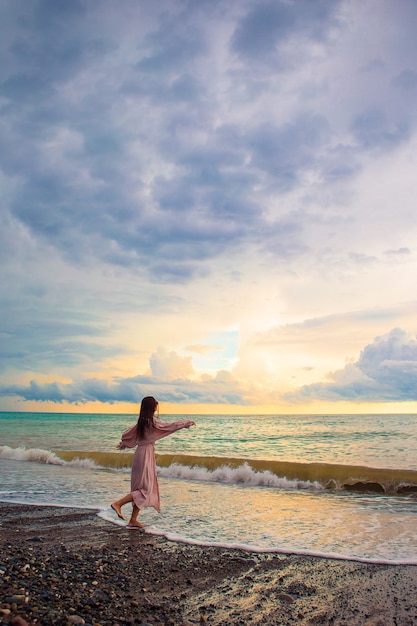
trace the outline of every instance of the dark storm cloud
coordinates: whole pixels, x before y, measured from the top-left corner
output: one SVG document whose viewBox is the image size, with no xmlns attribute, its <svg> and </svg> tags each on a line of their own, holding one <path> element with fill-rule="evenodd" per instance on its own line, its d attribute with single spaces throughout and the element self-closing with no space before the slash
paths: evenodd
<svg viewBox="0 0 417 626">
<path fill-rule="evenodd" d="M 13 38 L 7 48 L 8 72 L 0 87 L 8 122 L 4 127 L 5 148 L 1 162 L 4 171 L 20 180 L 8 210 L 35 235 L 58 248 L 67 260 L 77 262 L 95 259 L 126 267 L 145 266 L 156 281 L 184 282 L 201 273 L 201 263 L 224 252 L 230 246 L 259 242 L 281 229 L 282 217 L 274 224 L 264 218 L 264 200 L 257 190 L 263 186 L 284 190 L 295 188 L 305 168 L 311 167 L 314 152 L 325 147 L 326 119 L 306 112 L 291 123 L 273 124 L 265 122 L 248 129 L 220 125 L 213 129 L 212 113 L 219 105 L 201 73 L 207 70 L 205 58 L 210 52 L 209 28 L 199 12 L 177 10 L 164 16 L 156 27 L 137 39 L 127 38 L 134 52 L 121 61 L 121 47 L 92 6 L 83 2 L 8 3 L 14 19 Z M 320 38 L 333 8 L 322 2 L 313 8 L 304 1 L 302 7 L 292 2 L 251 8 L 235 32 L 234 45 L 243 50 L 245 40 L 259 37 L 272 10 L 273 40 L 298 29 Z M 149 154 L 162 171 L 149 182 L 147 172 Z M 209 141 L 195 142 L 192 136 L 204 132 Z M 159 264 L 150 261 L 150 252 L 163 258 Z M 144 5 L 133 14 L 142 23 Z M 294 238 L 301 228 L 292 228 Z M 261 182 L 266 173 L 269 181 Z M 279 253 L 279 246 L 270 247 Z"/>
<path fill-rule="evenodd" d="M 289 250 L 302 249 L 303 222 L 281 211 L 281 215 L 266 217 L 266 194 L 288 192 L 302 186 L 305 173 L 315 170 L 330 183 L 353 176 L 359 167 L 354 154 L 333 145 L 331 127 L 325 115 L 298 106 L 290 120 L 254 119 L 247 124 L 213 123 L 221 104 L 209 81 L 212 71 L 207 61 L 216 46 L 212 35 L 221 17 L 218 7 L 209 12 L 205 5 L 198 9 L 178 3 L 169 11 L 154 11 L 148 27 L 146 5 L 129 6 L 142 31 L 140 37 L 128 32 L 123 43 L 127 54 L 104 20 L 110 5 L 105 2 L 102 15 L 86 2 L 8 3 L 13 29 L 6 51 L 8 62 L 6 76 L 0 86 L 7 122 L 4 126 L 5 149 L 0 162 L 4 172 L 20 180 L 8 209 L 38 239 L 56 247 L 71 262 L 99 261 L 132 268 L 142 265 L 157 282 L 186 282 L 209 271 L 201 265 L 232 247 L 257 244 L 284 258 Z M 244 56 L 264 57 L 290 37 L 311 41 L 324 41 L 326 32 L 337 23 L 338 1 L 241 4 L 240 17 L 231 33 L 230 46 Z M 388 149 L 409 137 L 408 124 L 390 126 L 382 110 L 358 114 L 352 123 L 352 134 L 363 148 L 378 146 Z M 274 243 L 283 230 L 291 239 L 285 249 Z M 123 15 L 115 12 L 116 25 Z M 156 264 L 150 256 L 161 257 Z M 250 69 L 241 77 L 251 77 Z"/>
<path fill-rule="evenodd" d="M 380 249 L 392 258 L 405 257 L 412 244 L 401 229 L 393 240 L 379 242 L 379 226 L 393 207 L 380 207 L 373 222 L 364 207 L 353 200 L 358 173 L 363 190 L 368 185 L 365 167 L 370 162 L 376 171 L 377 158 L 393 155 L 414 138 L 417 42 L 415 35 L 416 3 L 406 0 L 393 4 L 381 0 L 376 15 L 373 3 L 347 0 L 296 0 L 218 2 L 179 0 L 113 2 L 109 0 L 4 0 L 0 5 L 0 131 L 2 142 L 0 153 L 0 254 L 4 273 L 0 301 L 3 363 L 15 371 L 41 370 L 55 380 L 54 363 L 62 369 L 95 363 L 98 372 L 105 358 L 124 353 L 121 346 L 109 346 L 111 331 L 123 335 L 125 319 L 110 322 L 111 315 L 175 308 L 181 298 L 192 300 L 193 280 L 201 281 L 224 267 L 241 272 L 243 284 L 247 259 L 261 259 L 271 275 L 264 277 L 277 285 L 276 268 L 299 274 L 298 259 L 313 266 L 339 245 L 342 225 L 353 225 L 340 252 L 351 266 L 372 262 Z M 83 402 L 85 398 L 134 399 L 142 383 L 89 381 L 84 383 L 21 386 L 17 396 Z M 245 396 L 233 379 L 206 382 L 155 382 L 165 398 L 244 400 Z M 352 249 L 356 234 L 369 228 L 369 248 L 362 254 Z M 369 16 L 374 26 L 365 38 Z M 398 205 L 398 224 L 405 219 Z"/>
</svg>

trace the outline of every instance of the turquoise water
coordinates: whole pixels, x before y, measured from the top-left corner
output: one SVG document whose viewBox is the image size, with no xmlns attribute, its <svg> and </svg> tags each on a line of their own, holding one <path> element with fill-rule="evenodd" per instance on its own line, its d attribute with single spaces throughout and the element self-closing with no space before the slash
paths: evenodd
<svg viewBox="0 0 417 626">
<path fill-rule="evenodd" d="M 158 452 L 199 455 L 282 460 L 296 462 L 319 462 L 408 469 L 417 469 L 417 415 L 316 415 L 264 416 L 187 415 L 160 415 L 164 422 L 190 418 L 196 422 L 196 427 L 188 432 L 165 439 L 158 444 Z M 0 413 L 0 441 L 2 445 L 32 447 L 46 447 L 51 450 L 81 450 L 110 451 L 114 450 L 122 432 L 136 421 L 136 415 L 78 414 L 46 413 Z"/>
<path fill-rule="evenodd" d="M 345 471 L 363 465 L 375 468 L 391 468 L 392 472 L 417 469 L 416 415 L 307 416 L 214 416 L 192 416 L 197 427 L 179 432 L 157 443 L 157 453 L 182 455 L 179 463 L 159 467 L 162 515 L 149 508 L 140 513 L 148 532 L 162 534 L 174 540 L 237 546 L 256 551 L 277 551 L 334 556 L 341 558 L 396 563 L 417 563 L 417 497 L 415 492 L 400 496 L 374 492 L 357 493 L 325 488 L 321 482 L 297 480 L 274 474 L 273 470 L 257 471 L 250 465 L 257 461 L 285 461 L 303 468 L 312 463 L 331 464 L 325 471 Z M 117 469 L 110 464 L 121 454 L 114 450 L 122 431 L 137 421 L 134 415 L 120 415 L 4 413 L 0 415 L 0 499 L 5 501 L 94 507 L 109 523 L 120 524 L 109 507 L 110 501 L 129 491 L 129 468 Z M 224 461 L 213 470 L 193 464 L 190 458 L 220 456 Z M 65 461 L 55 454 L 57 450 L 84 451 L 85 460 L 70 454 L 71 461 Z M 165 422 L 185 418 L 189 415 L 160 416 Z M 232 468 L 231 461 L 238 457 L 248 462 Z"/>
</svg>

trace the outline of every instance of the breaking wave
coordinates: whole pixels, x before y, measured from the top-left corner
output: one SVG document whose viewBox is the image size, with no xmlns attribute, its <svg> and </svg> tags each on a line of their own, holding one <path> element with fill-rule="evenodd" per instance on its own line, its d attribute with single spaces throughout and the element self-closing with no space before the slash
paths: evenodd
<svg viewBox="0 0 417 626">
<path fill-rule="evenodd" d="M 22 447 L 16 448 L 12 448 L 8 446 L 0 446 L 0 459 L 19 461 L 35 462 L 37 463 L 64 466 L 80 467 L 86 469 L 103 469 L 103 467 L 99 465 L 92 459 L 87 457 L 81 458 L 77 457 L 67 460 L 64 459 L 52 451 L 38 448 L 31 448 L 27 449 Z"/>
<path fill-rule="evenodd" d="M 374 494 L 417 495 L 417 470 L 373 468 L 369 467 L 321 463 L 308 463 L 224 457 L 156 454 L 159 475 L 168 478 L 268 487 L 291 490 L 298 489 L 317 491 L 328 490 L 359 492 Z M 67 465 L 84 469 L 129 470 L 131 465 L 132 453 L 120 452 L 76 451 L 53 451 L 38 449 L 13 448 L 6 446 L 0 446 L 0 458 L 21 461 L 26 461 L 57 465 Z"/>
</svg>

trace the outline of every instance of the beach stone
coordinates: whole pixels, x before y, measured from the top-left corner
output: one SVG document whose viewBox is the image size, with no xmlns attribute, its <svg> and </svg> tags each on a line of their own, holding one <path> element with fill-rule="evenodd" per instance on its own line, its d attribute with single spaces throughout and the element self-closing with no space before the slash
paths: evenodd
<svg viewBox="0 0 417 626">
<path fill-rule="evenodd" d="M 278 594 L 278 598 L 282 601 L 289 603 L 294 603 L 295 601 L 294 597 L 287 593 L 282 592 Z"/>
<path fill-rule="evenodd" d="M 49 612 L 48 610 L 47 617 L 48 619 L 53 622 L 58 619 L 60 615 L 59 612 L 59 611 L 54 610 L 50 610 Z"/>
<path fill-rule="evenodd" d="M 29 626 L 28 622 L 24 619 L 19 616 L 15 616 L 10 622 L 11 626 Z"/>
<path fill-rule="evenodd" d="M 22 594 L 14 594 L 14 595 L 6 597 L 6 602 L 13 604 L 20 605 L 22 605 L 28 602 L 28 597 Z"/>
<path fill-rule="evenodd" d="M 67 617 L 67 618 L 70 623 L 70 624 L 79 625 L 83 625 L 85 624 L 85 620 L 80 616 L 76 615 L 71 615 Z"/>
<path fill-rule="evenodd" d="M 11 611 L 9 608 L 0 608 L 0 614 L 5 615 L 10 615 Z"/>
</svg>

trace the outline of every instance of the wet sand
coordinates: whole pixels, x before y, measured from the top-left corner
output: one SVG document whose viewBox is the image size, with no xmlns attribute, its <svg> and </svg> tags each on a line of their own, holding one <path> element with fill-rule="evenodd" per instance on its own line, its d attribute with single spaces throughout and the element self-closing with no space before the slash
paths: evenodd
<svg viewBox="0 0 417 626">
<path fill-rule="evenodd" d="M 193 624 L 232 625 L 273 625 L 405 626 L 417 624 L 417 566 L 387 566 L 292 555 L 258 554 L 236 550 L 196 546 L 177 543 L 137 530 L 129 530 L 109 523 L 98 517 L 95 511 L 77 509 L 4 504 L 0 503 L 1 538 L 0 573 L 0 623 L 55 625 L 85 624 L 99 626 L 134 624 L 189 626 Z"/>
</svg>

